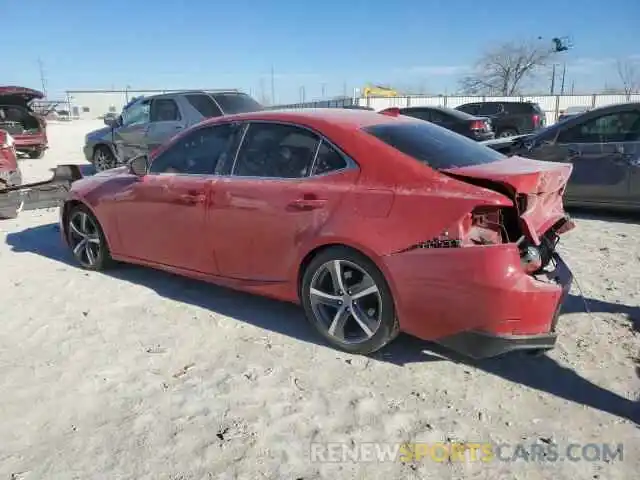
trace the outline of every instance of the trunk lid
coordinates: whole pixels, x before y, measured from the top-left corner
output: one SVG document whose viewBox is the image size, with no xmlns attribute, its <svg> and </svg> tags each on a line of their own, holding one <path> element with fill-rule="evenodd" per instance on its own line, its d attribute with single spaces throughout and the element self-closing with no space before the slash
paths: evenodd
<svg viewBox="0 0 640 480">
<path fill-rule="evenodd" d="M 44 98 L 44 94 L 39 91 L 24 87 L 14 86 L 0 86 L 0 104 L 9 105 L 19 105 L 26 106 L 34 100 Z"/>
<path fill-rule="evenodd" d="M 573 168 L 571 164 L 540 161 L 514 156 L 490 163 L 444 170 L 442 172 L 457 179 L 499 192 L 509 196 L 514 202 L 521 220 L 525 233 L 535 245 L 540 245 L 540 239 L 548 230 L 566 217 L 563 205 L 563 195 Z"/>
</svg>

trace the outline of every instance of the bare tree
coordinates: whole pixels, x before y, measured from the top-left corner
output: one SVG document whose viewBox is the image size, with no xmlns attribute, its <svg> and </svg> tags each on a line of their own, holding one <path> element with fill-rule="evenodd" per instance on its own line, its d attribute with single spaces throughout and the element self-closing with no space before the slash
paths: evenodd
<svg viewBox="0 0 640 480">
<path fill-rule="evenodd" d="M 624 90 L 624 94 L 628 97 L 640 89 L 640 71 L 636 62 L 632 62 L 631 60 L 617 60 L 617 70 L 619 78 L 622 84 L 622 89 Z"/>
<path fill-rule="evenodd" d="M 463 78 L 460 83 L 461 89 L 466 94 L 488 94 L 509 96 L 519 93 L 522 84 L 533 77 L 549 63 L 552 58 L 559 50 L 548 45 L 544 45 L 540 42 L 508 42 L 486 52 L 475 64 L 473 73 Z"/>
</svg>

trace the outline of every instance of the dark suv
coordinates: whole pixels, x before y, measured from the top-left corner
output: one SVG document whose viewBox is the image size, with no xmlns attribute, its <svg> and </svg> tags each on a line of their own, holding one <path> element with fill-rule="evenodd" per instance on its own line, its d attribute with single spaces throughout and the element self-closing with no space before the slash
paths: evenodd
<svg viewBox="0 0 640 480">
<path fill-rule="evenodd" d="M 139 154 L 147 154 L 181 131 L 208 118 L 240 113 L 263 110 L 263 106 L 250 96 L 239 91 L 184 91 L 137 98 L 126 104 L 120 116 L 105 116 L 104 120 L 107 127 L 89 133 L 85 138 L 84 154 L 87 160 L 93 164 L 97 171 L 100 171 L 120 166 Z"/>
<path fill-rule="evenodd" d="M 476 116 L 489 117 L 495 133 L 497 137 L 508 137 L 523 134 L 531 133 L 545 126 L 545 113 L 537 103 L 527 102 L 478 102 L 476 103 L 469 103 L 456 107 L 457 110 Z"/>
</svg>

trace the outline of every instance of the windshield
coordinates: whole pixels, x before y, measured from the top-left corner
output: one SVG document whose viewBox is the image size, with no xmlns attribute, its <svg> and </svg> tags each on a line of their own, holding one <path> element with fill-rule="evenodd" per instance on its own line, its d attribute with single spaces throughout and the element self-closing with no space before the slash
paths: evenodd
<svg viewBox="0 0 640 480">
<path fill-rule="evenodd" d="M 490 163 L 506 158 L 504 155 L 473 140 L 428 122 L 404 122 L 400 123 L 387 123 L 366 127 L 363 130 L 396 149 L 437 170 L 455 168 Z"/>
<path fill-rule="evenodd" d="M 225 114 L 233 114 L 260 111 L 264 109 L 264 107 L 250 96 L 245 94 L 235 93 L 223 93 L 221 94 L 214 94 L 213 96 Z"/>
</svg>

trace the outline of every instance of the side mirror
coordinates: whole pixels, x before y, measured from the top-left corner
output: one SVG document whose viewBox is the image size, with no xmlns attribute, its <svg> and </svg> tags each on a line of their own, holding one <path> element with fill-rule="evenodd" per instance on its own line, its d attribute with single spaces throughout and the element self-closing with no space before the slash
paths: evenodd
<svg viewBox="0 0 640 480">
<path fill-rule="evenodd" d="M 119 125 L 119 118 L 113 114 L 109 115 L 108 113 L 104 118 L 104 124 L 110 127 L 115 127 Z"/>
<path fill-rule="evenodd" d="M 149 161 L 147 155 L 143 154 L 133 158 L 129 163 L 129 169 L 130 173 L 139 177 L 143 177 L 148 173 L 149 167 Z"/>
</svg>

